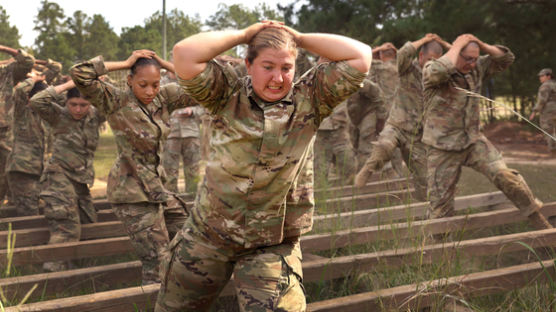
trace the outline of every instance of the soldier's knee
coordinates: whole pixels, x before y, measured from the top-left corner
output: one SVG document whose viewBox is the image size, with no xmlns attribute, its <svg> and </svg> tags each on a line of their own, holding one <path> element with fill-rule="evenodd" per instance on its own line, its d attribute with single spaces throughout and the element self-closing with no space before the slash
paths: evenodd
<svg viewBox="0 0 556 312">
<path fill-rule="evenodd" d="M 508 168 L 499 169 L 495 174 L 493 181 L 496 186 L 507 188 L 518 188 L 522 187 L 525 182 L 522 177 L 517 170 L 512 169 Z"/>
</svg>

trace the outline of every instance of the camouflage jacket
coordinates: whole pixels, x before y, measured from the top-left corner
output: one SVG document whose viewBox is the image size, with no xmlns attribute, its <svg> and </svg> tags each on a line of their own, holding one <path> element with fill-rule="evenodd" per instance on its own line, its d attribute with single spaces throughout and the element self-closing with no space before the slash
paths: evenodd
<svg viewBox="0 0 556 312">
<path fill-rule="evenodd" d="M 144 105 L 136 98 L 131 89 L 119 89 L 108 83 L 101 81 L 98 77 L 108 73 L 101 55 L 89 61 L 74 65 L 70 70 L 73 81 L 84 96 L 106 117 L 115 137 L 118 148 L 118 156 L 110 172 L 107 185 L 108 200 L 112 203 L 165 202 L 168 196 L 168 192 L 163 186 L 165 179 L 165 173 L 161 162 L 161 158 L 163 145 L 162 140 L 167 137 L 170 113 L 177 108 L 194 105 L 177 84 L 173 83 L 162 86 L 159 93 L 150 104 Z"/>
<path fill-rule="evenodd" d="M 398 73 L 400 81 L 400 86 L 388 119 L 387 122 L 392 125 L 409 133 L 413 133 L 420 136 L 422 131 L 423 103 L 422 70 L 415 56 L 417 51 L 411 43 L 407 42 L 397 53 L 397 57 Z"/>
<path fill-rule="evenodd" d="M 293 85 L 290 93 L 281 100 L 273 103 L 264 102 L 253 92 L 250 75 L 240 79 L 232 67 L 211 60 L 203 72 L 190 80 L 180 82 L 186 92 L 212 114 L 211 128 L 210 155 L 207 165 L 205 178 L 199 190 L 195 207 L 192 212 L 193 221 L 211 229 L 225 238 L 249 248 L 281 243 L 285 237 L 296 237 L 311 229 L 313 205 L 308 203 L 306 197 L 302 202 L 306 205 L 289 207 L 286 199 L 302 170 L 310 150 L 309 146 L 322 120 L 332 112 L 333 108 L 360 88 L 365 75 L 352 68 L 345 62 L 326 63 L 313 68 L 312 72 Z"/>
<path fill-rule="evenodd" d="M 35 61 L 34 57 L 22 50 L 18 50 L 19 53 L 14 57 L 15 61 L 8 64 L 0 65 L 0 128 L 8 128 L 11 126 L 12 118 L 12 104 L 13 88 L 17 82 L 25 79 L 27 73 L 31 71 Z"/>
<path fill-rule="evenodd" d="M 32 89 L 35 83 L 32 79 L 28 78 L 16 86 L 13 98 L 14 107 L 13 122 L 13 130 L 14 140 L 11 153 L 10 154 L 7 163 L 6 171 L 13 171 L 26 173 L 40 176 L 43 170 L 43 162 L 45 143 L 45 138 L 44 131 L 40 117 L 28 106 L 29 98 L 29 93 Z"/>
<path fill-rule="evenodd" d="M 384 102 L 384 96 L 379 86 L 368 79 L 365 79 L 362 88 L 347 100 L 347 112 L 349 117 L 349 121 L 356 127 L 358 127 L 365 116 L 369 114 L 376 114 L 378 119 L 386 119 L 388 115 Z"/>
<path fill-rule="evenodd" d="M 88 115 L 80 120 L 75 120 L 71 115 L 67 107 L 60 106 L 65 103 L 65 95 L 55 93 L 54 87 L 49 87 L 32 97 L 30 103 L 32 109 L 50 126 L 54 137 L 52 153 L 44 172 L 62 171 L 66 176 L 75 181 L 84 184 L 93 185 L 94 179 L 93 158 L 99 139 L 99 127 L 105 120 L 94 107 L 90 107 Z"/>
<path fill-rule="evenodd" d="M 206 113 L 202 106 L 197 105 L 193 107 L 193 112 L 191 116 L 186 116 L 182 114 L 185 108 L 178 109 L 173 112 L 170 117 L 170 133 L 167 138 L 185 138 L 192 137 L 199 138 L 201 117 Z"/>
<path fill-rule="evenodd" d="M 499 46 L 505 53 L 497 58 L 489 55 L 479 57 L 475 67 L 472 71 L 465 75 L 458 72 L 453 64 L 445 55 L 436 60 L 428 61 L 424 68 L 423 76 L 425 115 L 423 123 L 423 133 L 422 142 L 441 150 L 456 151 L 463 150 L 475 142 L 481 136 L 480 131 L 479 99 L 456 89 L 456 86 L 476 93 L 480 93 L 483 80 L 510 67 L 514 60 L 514 55 L 507 47 Z"/>
<path fill-rule="evenodd" d="M 544 115 L 556 115 L 556 80 L 551 79 L 544 82 L 540 87 L 538 91 L 537 101 L 533 111 Z"/>
<path fill-rule="evenodd" d="M 369 78 L 375 83 L 379 86 L 383 94 L 385 107 L 387 112 L 389 112 L 392 106 L 399 87 L 399 79 L 397 70 L 397 66 L 395 61 L 390 61 L 384 62 L 380 60 L 373 60 L 369 74 Z"/>
</svg>

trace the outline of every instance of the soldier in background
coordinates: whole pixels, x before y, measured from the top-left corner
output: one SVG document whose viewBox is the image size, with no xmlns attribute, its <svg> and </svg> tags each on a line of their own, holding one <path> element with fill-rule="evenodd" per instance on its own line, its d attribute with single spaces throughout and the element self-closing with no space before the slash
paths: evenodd
<svg viewBox="0 0 556 312">
<path fill-rule="evenodd" d="M 422 141 L 427 145 L 427 163 L 428 191 L 431 207 L 430 215 L 434 218 L 452 216 L 454 212 L 454 197 L 456 186 L 461 174 L 461 166 L 468 166 L 483 174 L 513 202 L 537 229 L 553 228 L 540 211 L 543 203 L 534 196 L 521 175 L 515 170 L 507 168 L 501 154 L 480 131 L 479 99 L 455 88 L 459 87 L 476 93 L 480 92 L 482 83 L 485 79 L 508 68 L 514 62 L 514 55 L 507 47 L 487 44 L 470 34 L 459 35 L 448 52 L 438 59 L 429 61 L 423 69 L 423 91 L 425 110 Z M 480 56 L 481 50 L 488 55 Z"/>
<path fill-rule="evenodd" d="M 32 71 L 29 78 L 20 83 L 15 87 L 14 94 L 12 98 L 14 107 L 13 122 L 12 129 L 14 136 L 12 150 L 8 156 L 6 168 L 8 183 L 13 201 L 18 216 L 30 216 L 39 214 L 39 193 L 40 191 L 39 182 L 43 169 L 43 165 L 45 142 L 45 138 L 44 131 L 41 120 L 31 109 L 28 105 L 29 98 L 40 91 L 46 89 L 45 76 L 35 71 Z"/>
<path fill-rule="evenodd" d="M 12 148 L 12 137 L 11 133 L 13 96 L 13 88 L 19 82 L 26 79 L 27 75 L 33 68 L 35 61 L 34 57 L 21 50 L 14 49 L 0 45 L 0 51 L 12 55 L 13 59 L 8 60 L 0 65 L 0 205 L 9 190 L 5 169 L 7 159 Z"/>
<path fill-rule="evenodd" d="M 397 63 L 400 80 L 400 87 L 384 129 L 381 133 L 371 155 L 366 161 L 365 165 L 358 174 L 355 180 L 355 185 L 359 187 L 363 186 L 372 174 L 382 169 L 383 165 L 391 159 L 396 148 L 400 148 L 403 159 L 413 178 L 417 199 L 424 202 L 427 197 L 427 187 L 426 146 L 421 142 L 422 132 L 422 120 L 424 112 L 422 78 L 422 68 L 429 60 L 439 58 L 443 53 L 443 47 L 449 49 L 451 45 L 434 34 L 428 34 L 415 42 L 407 42 L 397 53 Z M 414 56 L 420 48 L 418 58 Z"/>
<path fill-rule="evenodd" d="M 347 111 L 349 118 L 349 136 L 356 154 L 357 162 L 357 171 L 361 168 L 371 153 L 373 149 L 371 142 L 376 140 L 378 134 L 382 130 L 386 118 L 388 114 L 384 102 L 381 90 L 378 85 L 367 79 L 364 80 L 363 86 L 359 91 L 350 97 L 347 101 Z"/>
<path fill-rule="evenodd" d="M 49 244 L 79 241 L 81 233 L 81 224 L 97 222 L 97 215 L 92 200 L 89 189 L 94 182 L 93 158 L 99 139 L 99 128 L 105 120 L 95 108 L 90 106 L 90 102 L 83 98 L 72 80 L 54 87 L 50 87 L 31 98 L 30 107 L 51 127 L 54 138 L 52 149 L 52 155 L 49 159 L 41 179 L 41 187 L 40 198 L 45 204 L 45 217 L 48 223 L 50 235 Z M 45 262 L 43 268 L 47 271 L 59 271 L 67 268 L 67 262 Z"/>
<path fill-rule="evenodd" d="M 540 121 L 540 125 L 543 130 L 555 137 L 556 137 L 556 82 L 554 78 L 552 70 L 549 68 L 545 68 L 540 71 L 538 75 L 541 85 L 538 91 L 537 102 L 530 117 L 531 121 L 538 113 Z M 556 156 L 556 143 L 553 138 L 545 135 L 549 151 L 553 157 Z"/>
<path fill-rule="evenodd" d="M 196 106 L 183 108 L 175 110 L 171 115 L 170 120 L 170 133 L 165 143 L 162 162 L 167 175 L 165 186 L 168 190 L 178 193 L 178 181 L 180 161 L 183 162 L 183 168 L 185 180 L 185 191 L 188 193 L 195 193 L 201 175 L 200 168 L 201 151 L 200 148 L 200 125 L 205 111 L 201 106 Z"/>
<path fill-rule="evenodd" d="M 323 120 L 318 129 L 314 146 L 315 160 L 314 169 L 319 183 L 327 179 L 331 164 L 333 165 L 337 176 L 341 179 L 342 184 L 351 183 L 356 172 L 355 154 L 351 145 L 347 130 L 348 126 L 347 106 L 346 101 L 335 107 L 331 115 Z"/>
</svg>

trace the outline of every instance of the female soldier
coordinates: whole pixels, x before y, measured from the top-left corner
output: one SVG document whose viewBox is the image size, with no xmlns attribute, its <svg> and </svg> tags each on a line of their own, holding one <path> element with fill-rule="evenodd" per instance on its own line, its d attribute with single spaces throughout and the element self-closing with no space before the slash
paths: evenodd
<svg viewBox="0 0 556 312">
<path fill-rule="evenodd" d="M 105 120 L 94 107 L 90 107 L 90 103 L 80 95 L 72 80 L 62 84 L 42 91 L 31 98 L 30 107 L 51 127 L 54 138 L 51 156 L 41 178 L 41 188 L 40 197 L 45 203 L 45 217 L 48 221 L 50 234 L 49 244 L 79 241 L 81 233 L 81 224 L 96 222 L 97 216 L 88 187 L 93 185 L 94 177 L 93 160 L 99 137 L 99 128 Z M 59 271 L 67 268 L 65 262 L 46 262 L 42 267 L 48 271 Z M 67 90 L 67 96 L 62 95 Z"/>
<path fill-rule="evenodd" d="M 189 99 L 176 83 L 160 87 L 160 66 L 173 72 L 173 65 L 159 58 L 154 52 L 146 50 L 134 51 L 127 60 L 116 62 L 104 62 L 102 55 L 72 67 L 71 76 L 77 87 L 93 105 L 105 115 L 114 134 L 118 148 L 118 156 L 109 174 L 107 190 L 108 199 L 118 217 L 124 225 L 130 237 L 135 250 L 142 262 L 143 268 L 143 284 L 158 282 L 159 254 L 169 241 L 169 235 L 179 230 L 186 218 L 185 205 L 164 188 L 165 174 L 161 163 L 162 141 L 168 131 L 168 117 L 175 108 L 191 105 Z M 127 81 L 129 88 L 121 90 L 108 83 L 101 81 L 99 77 L 111 71 L 130 69 Z"/>
<path fill-rule="evenodd" d="M 256 310 L 300 311 L 305 309 L 305 298 L 301 284 L 301 256 L 299 236 L 311 229 L 313 204 L 304 207 L 290 206 L 290 198 L 305 201 L 312 188 L 305 188 L 304 193 L 296 193 L 307 158 L 309 146 L 322 119 L 329 115 L 334 107 L 358 89 L 370 66 L 372 51 L 366 44 L 341 36 L 326 34 L 303 34 L 275 22 L 256 23 L 242 30 L 201 33 L 182 40 L 174 48 L 174 62 L 180 84 L 192 98 L 208 109 L 212 116 L 211 154 L 207 165 L 205 178 L 199 189 L 195 205 L 188 220 L 169 246 L 172 254 L 167 254 L 161 266 L 162 283 L 155 311 L 203 311 L 209 308 L 233 273 L 240 309 L 249 311 Z M 249 76 L 239 78 L 233 68 L 212 59 L 219 54 L 241 43 L 249 43 L 245 62 Z M 293 85 L 297 45 L 332 61 L 319 65 Z"/>
</svg>

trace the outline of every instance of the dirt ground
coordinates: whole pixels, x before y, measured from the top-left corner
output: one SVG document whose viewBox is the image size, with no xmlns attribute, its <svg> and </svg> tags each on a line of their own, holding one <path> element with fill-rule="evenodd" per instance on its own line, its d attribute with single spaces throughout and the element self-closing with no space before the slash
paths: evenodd
<svg viewBox="0 0 556 312">
<path fill-rule="evenodd" d="M 491 141 L 502 153 L 506 162 L 510 163 L 529 164 L 533 165 L 537 164 L 552 165 L 556 166 L 556 158 L 550 154 L 543 136 L 541 132 L 526 124 L 512 121 L 498 121 L 485 126 L 483 130 L 485 134 Z"/>
</svg>

